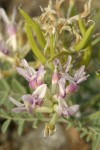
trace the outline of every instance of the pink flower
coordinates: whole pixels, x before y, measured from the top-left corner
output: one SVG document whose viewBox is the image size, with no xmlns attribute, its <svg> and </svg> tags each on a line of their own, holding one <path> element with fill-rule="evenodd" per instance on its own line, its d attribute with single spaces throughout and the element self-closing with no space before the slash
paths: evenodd
<svg viewBox="0 0 100 150">
<path fill-rule="evenodd" d="M 58 104 L 58 114 L 64 117 L 68 117 L 74 115 L 79 109 L 79 105 L 77 105 L 77 104 L 69 107 L 66 103 L 65 100 L 60 97 L 58 99 L 59 106 Z"/>
<path fill-rule="evenodd" d="M 17 67 L 17 69 L 18 73 L 24 77 L 29 83 L 30 88 L 35 89 L 39 86 L 43 84 L 44 82 L 44 76 L 46 72 L 44 69 L 44 66 L 39 66 L 41 67 L 37 70 L 39 71 L 35 71 L 32 67 L 30 67 L 25 59 L 22 60 L 22 65 L 24 68 L 24 69 L 20 67 Z"/>
<path fill-rule="evenodd" d="M 65 69 L 65 72 L 62 72 L 63 69 L 59 60 L 57 59 L 55 60 L 54 65 L 55 68 L 52 76 L 52 87 L 53 91 L 55 91 L 54 95 L 55 93 L 56 95 L 59 90 L 59 94 L 57 94 L 64 98 L 66 95 L 65 87 L 66 81 L 65 77 L 64 76 L 65 73 L 69 73 L 68 72 L 71 66 L 71 60 L 72 58 L 69 54 Z"/>
<path fill-rule="evenodd" d="M 69 74 L 65 74 L 65 79 L 69 81 L 70 83 L 66 88 L 66 93 L 71 92 L 72 93 L 77 91 L 80 83 L 86 80 L 87 80 L 87 79 L 89 75 L 86 75 L 86 74 L 85 70 L 84 72 L 85 66 L 81 66 L 79 70 L 77 70 L 74 76 L 74 77 L 69 76 Z"/>
<path fill-rule="evenodd" d="M 22 97 L 23 103 L 21 103 L 11 97 L 10 98 L 10 99 L 17 107 L 13 109 L 12 110 L 12 111 L 17 113 L 25 111 L 32 112 L 34 108 L 39 107 L 40 107 L 44 97 L 46 93 L 46 88 L 47 88 L 46 84 L 42 84 L 44 85 L 41 85 L 34 91 L 32 95 L 31 94 L 23 95 Z"/>
</svg>

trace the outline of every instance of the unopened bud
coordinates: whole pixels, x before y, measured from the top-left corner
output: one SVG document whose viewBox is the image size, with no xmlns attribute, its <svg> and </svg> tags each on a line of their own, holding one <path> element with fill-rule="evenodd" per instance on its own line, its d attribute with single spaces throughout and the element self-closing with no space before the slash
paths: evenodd
<svg viewBox="0 0 100 150">
<path fill-rule="evenodd" d="M 77 92 L 78 88 L 78 87 L 77 83 L 75 86 L 75 84 L 71 84 L 69 85 L 68 85 L 66 89 L 66 93 L 70 93 L 68 92 L 72 93 Z"/>
<path fill-rule="evenodd" d="M 56 84 L 58 81 L 60 77 L 59 73 L 58 72 L 56 67 L 52 76 L 52 84 Z"/>
</svg>

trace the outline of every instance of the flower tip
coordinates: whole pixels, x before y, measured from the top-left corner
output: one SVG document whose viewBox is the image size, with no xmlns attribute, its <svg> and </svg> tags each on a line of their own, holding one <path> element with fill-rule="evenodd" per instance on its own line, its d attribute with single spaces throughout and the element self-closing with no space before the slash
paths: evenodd
<svg viewBox="0 0 100 150">
<path fill-rule="evenodd" d="M 27 66 L 28 68 L 28 64 L 26 60 L 27 59 L 22 59 L 21 64 L 22 62 L 22 66 Z"/>
</svg>

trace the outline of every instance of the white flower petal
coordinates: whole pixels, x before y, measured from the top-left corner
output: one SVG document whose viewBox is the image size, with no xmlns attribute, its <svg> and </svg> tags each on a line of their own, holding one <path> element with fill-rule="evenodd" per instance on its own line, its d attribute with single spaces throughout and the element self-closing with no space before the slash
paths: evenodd
<svg viewBox="0 0 100 150">
<path fill-rule="evenodd" d="M 21 107 L 25 105 L 23 104 L 11 97 L 9 97 L 10 101 L 16 105 L 16 106 Z"/>
<path fill-rule="evenodd" d="M 2 8 L 0 8 L 0 17 L 2 17 L 2 18 L 7 25 L 11 24 L 10 23 L 10 21 L 4 9 Z"/>
<path fill-rule="evenodd" d="M 31 94 L 27 94 L 22 96 L 22 100 L 25 101 L 32 103 L 33 99 Z"/>
<path fill-rule="evenodd" d="M 65 80 L 66 79 L 62 78 L 58 81 L 59 87 L 59 92 L 62 97 L 65 96 Z"/>
<path fill-rule="evenodd" d="M 24 58 L 22 61 L 22 66 L 26 67 L 24 68 L 28 67 L 29 67 L 29 66 L 26 60 Z"/>
<path fill-rule="evenodd" d="M 84 65 L 80 67 L 79 72 L 79 77 L 80 75 L 81 77 L 84 72 L 85 66 Z"/>
<path fill-rule="evenodd" d="M 38 86 L 36 90 L 33 92 L 32 96 L 35 97 L 33 96 L 38 96 L 38 98 L 42 99 L 42 97 L 43 99 L 46 93 L 47 85 L 45 84 L 41 84 L 43 85 Z"/>
<path fill-rule="evenodd" d="M 26 70 L 22 68 L 18 67 L 16 68 L 18 72 L 18 73 L 24 77 L 25 79 L 29 81 L 30 80 L 30 76 L 28 75 Z"/>
<path fill-rule="evenodd" d="M 81 78 L 77 81 L 77 84 L 79 84 L 84 81 L 87 80 L 87 79 L 89 75 L 85 76 Z"/>
<path fill-rule="evenodd" d="M 15 107 L 17 108 L 13 108 L 12 111 L 16 113 L 19 113 L 25 111 L 27 109 L 24 107 Z"/>
<path fill-rule="evenodd" d="M 66 64 L 66 72 L 68 72 L 71 66 L 71 62 L 72 58 L 69 54 L 68 59 L 68 60 Z"/>
<path fill-rule="evenodd" d="M 76 113 L 79 109 L 79 105 L 75 104 L 77 105 L 74 105 L 68 108 L 67 110 L 69 115 L 71 116 Z"/>
</svg>

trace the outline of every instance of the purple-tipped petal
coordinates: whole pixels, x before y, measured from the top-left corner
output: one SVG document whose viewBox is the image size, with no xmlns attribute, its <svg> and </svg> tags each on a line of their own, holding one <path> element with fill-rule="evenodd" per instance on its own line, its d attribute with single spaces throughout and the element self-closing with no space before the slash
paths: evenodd
<svg viewBox="0 0 100 150">
<path fill-rule="evenodd" d="M 59 92 L 60 96 L 64 98 L 66 94 L 65 91 L 65 80 L 66 79 L 62 78 L 58 81 L 59 88 Z"/>
<path fill-rule="evenodd" d="M 31 77 L 35 74 L 35 70 L 33 69 L 31 69 L 33 68 L 29 66 L 27 61 L 24 59 L 22 61 L 23 68 L 24 67 L 27 72 L 27 74 Z"/>
<path fill-rule="evenodd" d="M 10 101 L 15 104 L 15 105 L 19 107 L 23 107 L 25 105 L 23 104 L 11 97 L 9 97 Z"/>
<path fill-rule="evenodd" d="M 19 67 L 15 68 L 17 69 L 18 73 L 24 77 L 25 79 L 29 81 L 30 80 L 30 76 L 28 75 L 26 70 Z"/>
<path fill-rule="evenodd" d="M 30 103 L 33 103 L 33 98 L 31 94 L 25 94 L 27 95 L 23 95 L 22 98 L 23 101 L 26 101 Z"/>
<path fill-rule="evenodd" d="M 74 105 L 72 106 L 67 109 L 69 116 L 71 116 L 75 114 L 79 109 L 79 105 Z"/>
<path fill-rule="evenodd" d="M 40 66 L 37 72 L 37 80 L 38 86 L 44 83 L 44 76 L 46 72 L 44 69 L 44 66 L 42 64 L 41 68 Z"/>
<path fill-rule="evenodd" d="M 56 67 L 55 69 L 52 76 L 52 85 L 57 83 L 60 78 L 60 75 Z"/>
<path fill-rule="evenodd" d="M 44 65 L 40 66 L 37 72 L 37 76 L 40 76 L 45 74 L 47 72 L 44 70 L 44 66 L 42 66 Z"/>
<path fill-rule="evenodd" d="M 68 117 L 74 115 L 74 113 L 76 113 L 79 109 L 79 105 L 74 105 L 70 107 L 66 104 L 65 100 L 61 97 L 58 97 L 58 104 L 59 102 L 58 110 L 58 114 L 62 116 Z"/>
<path fill-rule="evenodd" d="M 87 80 L 88 75 L 86 76 L 85 77 L 86 73 L 85 71 L 84 73 L 85 66 L 83 66 L 85 65 L 81 66 L 79 70 L 77 70 L 74 76 L 74 81 L 78 82 L 76 83 L 79 84 L 84 81 Z"/>
<path fill-rule="evenodd" d="M 64 115 L 66 113 L 67 115 L 66 109 L 67 111 L 68 106 L 65 101 L 60 95 L 58 98 L 58 104 L 59 102 L 58 109 L 58 114 L 60 115 Z"/>
<path fill-rule="evenodd" d="M 25 107 L 15 107 L 17 108 L 13 108 L 12 111 L 16 113 L 19 113 L 27 110 L 26 109 Z"/>
</svg>

